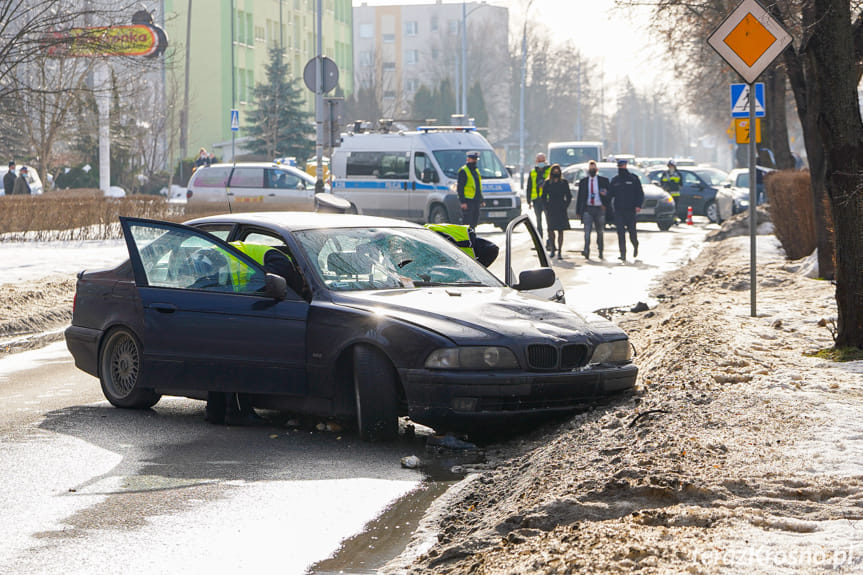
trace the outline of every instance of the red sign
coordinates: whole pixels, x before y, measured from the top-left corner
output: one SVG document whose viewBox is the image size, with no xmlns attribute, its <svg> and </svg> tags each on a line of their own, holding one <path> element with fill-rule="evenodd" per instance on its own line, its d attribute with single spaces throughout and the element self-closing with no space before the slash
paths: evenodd
<svg viewBox="0 0 863 575">
<path fill-rule="evenodd" d="M 160 48 L 159 35 L 154 27 L 144 24 L 104 27 L 74 28 L 67 31 L 53 33 L 46 41 L 49 55 L 54 56 L 81 57 L 108 56 L 151 56 Z"/>
</svg>

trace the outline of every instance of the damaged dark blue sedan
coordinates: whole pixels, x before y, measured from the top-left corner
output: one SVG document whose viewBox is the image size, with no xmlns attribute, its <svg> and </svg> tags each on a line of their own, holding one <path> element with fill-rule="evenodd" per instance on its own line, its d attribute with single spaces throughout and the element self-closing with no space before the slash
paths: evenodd
<svg viewBox="0 0 863 575">
<path fill-rule="evenodd" d="M 511 239 L 517 225 L 525 228 L 539 258 L 539 265 L 503 282 L 459 248 L 424 227 L 396 220 L 339 214 L 267 212 L 213 216 L 180 224 L 129 218 L 120 219 L 131 258 L 114 269 L 79 273 L 72 324 L 66 331 L 66 342 L 79 368 L 99 378 L 106 398 L 118 408 L 149 408 L 164 394 L 204 399 L 211 390 L 249 394 L 255 407 L 355 420 L 363 439 L 389 439 L 397 436 L 399 415 L 441 430 L 465 430 L 569 411 L 601 395 L 633 387 L 637 372 L 626 333 L 598 316 L 580 314 L 559 301 L 562 294 L 535 230 L 523 215 L 507 229 L 506 270 L 510 270 Z M 288 279 L 271 273 L 228 242 L 271 245 L 289 257 L 292 271 Z"/>
</svg>

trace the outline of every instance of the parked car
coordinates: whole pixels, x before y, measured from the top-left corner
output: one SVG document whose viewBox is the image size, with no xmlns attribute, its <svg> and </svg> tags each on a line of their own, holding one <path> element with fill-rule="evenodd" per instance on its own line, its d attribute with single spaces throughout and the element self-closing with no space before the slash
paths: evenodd
<svg viewBox="0 0 863 575">
<path fill-rule="evenodd" d="M 661 231 L 667 231 L 674 223 L 674 202 L 670 195 L 659 186 L 651 183 L 640 169 L 629 165 L 628 170 L 640 178 L 645 196 L 641 211 L 637 216 L 637 222 L 655 222 Z M 568 216 L 572 219 L 577 217 L 575 212 L 578 190 L 578 182 L 587 175 L 588 163 L 571 166 L 563 171 L 562 176 L 569 181 L 573 199 L 568 210 Z M 604 162 L 598 162 L 597 166 L 600 175 L 610 180 L 619 172 L 616 163 Z M 607 209 L 606 221 L 610 226 L 614 221 L 613 206 Z"/>
<path fill-rule="evenodd" d="M 749 188 L 749 168 L 735 168 L 730 171 L 726 180 L 723 185 L 745 189 L 748 194 Z M 764 176 L 776 170 L 760 166 L 756 166 L 756 179 L 757 185 L 756 189 L 758 206 L 766 202 L 766 193 L 764 181 Z"/>
<path fill-rule="evenodd" d="M 31 190 L 31 195 L 38 195 L 44 193 L 44 188 L 42 180 L 40 178 L 37 170 L 31 166 L 27 165 L 27 180 Z M 0 181 L 7 174 L 9 170 L 7 166 L 0 166 Z M 5 191 L 0 185 L 0 195 L 4 195 Z"/>
<path fill-rule="evenodd" d="M 462 431 L 566 412 L 598 396 L 633 387 L 637 372 L 626 333 L 606 320 L 527 293 L 552 287 L 555 279 L 538 235 L 525 214 L 518 217 L 506 228 L 506 281 L 502 281 L 452 243 L 425 227 L 398 220 L 343 214 L 264 212 L 211 216 L 182 224 L 121 217 L 130 259 L 112 270 L 79 272 L 71 326 L 65 332 L 67 345 L 79 368 L 99 378 L 104 395 L 115 407 L 148 408 L 169 394 L 205 400 L 208 390 L 250 393 L 254 406 L 355 420 L 363 439 L 388 439 L 397 435 L 399 415 L 433 427 Z M 305 283 L 298 292 L 287 287 L 284 278 L 269 273 L 227 242 L 236 240 L 271 245 L 288 255 Z M 536 251 L 539 267 L 512 274 L 511 235 L 523 225 Z"/>
<path fill-rule="evenodd" d="M 263 162 L 233 163 L 215 164 L 197 169 L 190 178 L 187 185 L 187 202 L 190 206 L 198 204 L 224 205 L 226 210 L 230 207 L 230 211 L 248 211 L 265 209 L 278 210 L 314 211 L 315 178 L 294 166 Z M 325 187 L 325 193 L 330 191 L 328 183 Z"/>
<path fill-rule="evenodd" d="M 716 202 L 716 193 L 723 185 L 728 176 L 727 172 L 716 168 L 701 166 L 689 167 L 678 167 L 681 177 L 681 184 L 680 195 L 676 205 L 677 215 L 680 219 L 686 219 L 688 212 L 688 207 L 692 207 L 694 215 L 706 216 L 711 222 L 718 223 L 720 219 Z M 647 177 L 658 186 L 661 174 L 666 168 L 650 170 Z"/>
</svg>

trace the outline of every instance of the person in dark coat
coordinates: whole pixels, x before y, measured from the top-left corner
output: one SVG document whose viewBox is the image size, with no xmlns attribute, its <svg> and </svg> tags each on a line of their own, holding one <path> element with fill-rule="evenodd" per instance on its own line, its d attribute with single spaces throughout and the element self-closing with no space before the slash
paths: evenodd
<svg viewBox="0 0 863 575">
<path fill-rule="evenodd" d="M 549 172 L 549 178 L 544 182 L 542 196 L 545 203 L 546 220 L 551 246 L 550 256 L 553 257 L 555 253 L 555 231 L 556 233 L 556 249 L 559 259 L 563 259 L 562 247 L 564 230 L 570 229 L 567 209 L 572 200 L 568 181 L 562 178 L 562 170 L 558 164 L 553 164 Z"/>
<path fill-rule="evenodd" d="M 30 195 L 32 192 L 29 184 L 28 171 L 27 166 L 22 166 L 19 170 L 19 174 L 15 181 L 13 189 L 13 194 L 22 195 Z"/>
<path fill-rule="evenodd" d="M 592 227 L 596 225 L 597 235 L 597 244 L 599 259 L 603 260 L 604 240 L 604 229 L 606 217 L 606 211 L 609 200 L 608 195 L 609 180 L 598 174 L 597 162 L 590 160 L 588 170 L 588 175 L 579 181 L 578 194 L 576 202 L 576 214 L 582 220 L 584 227 L 584 248 L 581 254 L 589 260 L 590 248 L 590 242 Z"/>
<path fill-rule="evenodd" d="M 5 195 L 12 195 L 14 190 L 15 181 L 17 177 L 16 174 L 16 165 L 14 161 L 10 161 L 8 165 L 8 170 L 3 179 L 4 191 Z"/>
<path fill-rule="evenodd" d="M 628 230 L 633 249 L 633 257 L 638 258 L 638 243 L 636 225 L 636 214 L 641 211 L 641 206 L 644 200 L 644 192 L 639 178 L 634 174 L 628 171 L 626 159 L 622 159 L 617 161 L 618 167 L 618 174 L 611 181 L 609 185 L 609 197 L 612 203 L 615 216 L 615 223 L 617 230 L 620 254 L 618 259 L 626 261 L 626 233 Z"/>
</svg>

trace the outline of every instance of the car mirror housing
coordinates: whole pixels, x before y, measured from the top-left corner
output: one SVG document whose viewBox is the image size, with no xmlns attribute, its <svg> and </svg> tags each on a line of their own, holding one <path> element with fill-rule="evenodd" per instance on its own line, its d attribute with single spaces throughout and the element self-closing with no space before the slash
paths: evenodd
<svg viewBox="0 0 863 575">
<path fill-rule="evenodd" d="M 284 300 L 287 296 L 287 284 L 285 278 L 276 274 L 268 273 L 266 275 L 264 291 L 264 296 L 279 300 Z"/>
<path fill-rule="evenodd" d="M 553 285 L 556 279 L 554 269 L 547 267 L 542 268 L 522 271 L 519 275 L 519 282 L 512 287 L 520 291 L 528 291 L 541 289 L 549 287 Z"/>
</svg>

